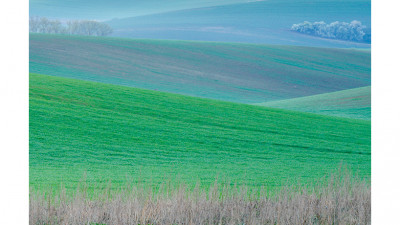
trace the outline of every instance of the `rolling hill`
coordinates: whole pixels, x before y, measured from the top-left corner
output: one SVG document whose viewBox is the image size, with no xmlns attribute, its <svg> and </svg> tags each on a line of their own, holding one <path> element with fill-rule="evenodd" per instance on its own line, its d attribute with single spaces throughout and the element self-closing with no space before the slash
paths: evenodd
<svg viewBox="0 0 400 225">
<path fill-rule="evenodd" d="M 268 0 L 199 8 L 195 8 L 149 15 L 110 20 L 106 22 L 114 28 L 114 36 L 135 38 L 191 40 L 256 43 L 310 46 L 346 48 L 350 47 L 357 48 L 370 48 L 370 44 L 319 38 L 301 34 L 290 31 L 291 26 L 306 21 L 315 22 L 324 21 L 328 23 L 337 21 L 344 22 L 359 21 L 367 27 L 371 28 L 371 2 L 367 0 L 349 0 L 345 1 L 329 0 Z"/>
<path fill-rule="evenodd" d="M 364 87 L 329 93 L 292 99 L 260 103 L 254 104 L 270 107 L 286 109 L 313 113 L 337 116 L 371 120 L 371 86 L 367 87 Z"/>
<path fill-rule="evenodd" d="M 145 40 L 54 35 L 30 34 L 30 72 L 136 87 L 214 99 L 245 103 L 256 103 L 307 96 L 366 86 L 371 84 L 370 50 L 360 51 L 352 49 L 341 49 L 289 46 L 187 41 Z"/>
<path fill-rule="evenodd" d="M 114 18 L 128 17 L 172 11 L 192 8 L 212 6 L 236 3 L 244 2 L 248 2 L 248 0 L 216 0 L 212 1 L 196 0 L 170 0 L 166 1 L 150 0 L 143 1 L 137 0 L 87 0 L 83 1 L 75 0 L 59 0 L 55 1 L 47 0 L 31 0 L 29 3 L 29 11 L 31 16 L 40 16 L 63 19 L 87 19 L 106 20 Z"/>
<path fill-rule="evenodd" d="M 251 185 L 279 185 L 287 181 L 294 182 L 299 178 L 304 182 L 320 178 L 333 170 L 342 162 L 362 176 L 370 176 L 371 162 L 371 122 L 367 121 L 311 114 L 271 108 L 213 100 L 121 86 L 46 75 L 30 74 L 30 102 L 29 106 L 30 120 L 29 160 L 31 188 L 47 188 L 65 185 L 69 188 L 74 188 L 85 173 L 88 181 L 104 182 L 110 180 L 117 185 L 122 185 L 129 177 L 147 182 L 157 183 L 169 176 L 179 175 L 182 180 L 192 184 L 198 181 L 207 184 L 213 182 L 216 176 L 229 179 L 231 182 L 244 183 Z"/>
</svg>

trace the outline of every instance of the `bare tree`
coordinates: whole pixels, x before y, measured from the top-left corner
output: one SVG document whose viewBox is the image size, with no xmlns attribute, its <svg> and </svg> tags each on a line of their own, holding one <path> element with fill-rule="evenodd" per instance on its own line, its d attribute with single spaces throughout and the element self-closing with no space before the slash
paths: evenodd
<svg viewBox="0 0 400 225">
<path fill-rule="evenodd" d="M 36 33 L 40 32 L 39 31 L 39 18 L 37 17 L 30 17 L 29 22 L 29 32 Z"/>
<path fill-rule="evenodd" d="M 71 21 L 67 22 L 67 30 L 69 34 L 81 35 L 94 36 L 106 36 L 112 33 L 113 31 L 111 27 L 107 24 L 89 20 L 83 20 L 81 21 Z"/>
<path fill-rule="evenodd" d="M 30 17 L 30 24 L 29 31 L 33 33 L 39 33 L 62 34 L 78 35 L 93 36 L 105 36 L 110 35 L 113 31 L 111 27 L 107 24 L 91 20 L 71 21 L 67 21 L 64 26 L 59 20 L 49 20 L 48 18 Z"/>
<path fill-rule="evenodd" d="M 110 35 L 113 31 L 111 27 L 107 24 L 101 23 L 99 23 L 97 28 L 96 35 L 99 36 L 105 36 Z"/>
</svg>

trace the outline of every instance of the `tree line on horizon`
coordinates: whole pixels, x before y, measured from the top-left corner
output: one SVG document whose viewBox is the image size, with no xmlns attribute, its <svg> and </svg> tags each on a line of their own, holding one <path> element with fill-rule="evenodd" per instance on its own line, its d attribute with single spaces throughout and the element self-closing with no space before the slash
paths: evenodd
<svg viewBox="0 0 400 225">
<path fill-rule="evenodd" d="M 315 36 L 334 39 L 345 40 L 350 41 L 371 43 L 371 34 L 370 30 L 359 21 L 355 20 L 349 23 L 336 21 L 328 24 L 323 21 L 313 23 L 306 21 L 302 23 L 292 25 L 291 30 L 297 32 Z"/>
<path fill-rule="evenodd" d="M 45 17 L 30 17 L 29 22 L 29 32 L 34 33 L 59 34 L 79 35 L 90 36 L 107 36 L 113 33 L 113 29 L 107 24 L 92 20 L 73 20 L 63 23 L 59 20 L 55 19 L 49 19 Z"/>
</svg>

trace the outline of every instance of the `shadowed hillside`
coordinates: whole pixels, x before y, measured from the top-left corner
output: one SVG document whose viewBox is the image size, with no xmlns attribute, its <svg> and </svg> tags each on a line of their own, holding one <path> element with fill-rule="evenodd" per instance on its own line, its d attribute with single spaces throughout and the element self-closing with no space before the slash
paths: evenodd
<svg viewBox="0 0 400 225">
<path fill-rule="evenodd" d="M 114 18 L 128 17 L 142 15 L 186 9 L 200 7 L 212 6 L 245 2 L 249 2 L 249 0 L 215 0 L 211 1 L 197 0 L 170 0 L 166 1 L 152 0 L 102 0 L 87 0 L 83 1 L 79 0 L 29 0 L 29 7 L 30 15 L 37 16 L 42 16 L 63 19 L 89 19 L 104 20 Z"/>
<path fill-rule="evenodd" d="M 227 43 L 183 41 L 143 40 L 51 35 L 30 34 L 30 72 L 47 74 L 149 89 L 215 99 L 246 103 L 255 103 L 313 95 L 370 85 L 370 51 L 289 46 L 263 45 Z"/>
</svg>

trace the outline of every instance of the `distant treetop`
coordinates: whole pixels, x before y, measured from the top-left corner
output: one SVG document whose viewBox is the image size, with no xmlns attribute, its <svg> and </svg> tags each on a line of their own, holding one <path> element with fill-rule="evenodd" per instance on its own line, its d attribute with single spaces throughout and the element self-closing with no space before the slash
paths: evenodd
<svg viewBox="0 0 400 225">
<path fill-rule="evenodd" d="M 371 43 L 371 34 L 369 29 L 360 22 L 355 20 L 349 23 L 336 21 L 328 24 L 322 21 L 313 23 L 306 21 L 302 23 L 292 25 L 291 30 L 294 31 L 310 35 L 319 36 L 319 37 L 344 40 L 359 42 L 364 42 Z"/>
</svg>

